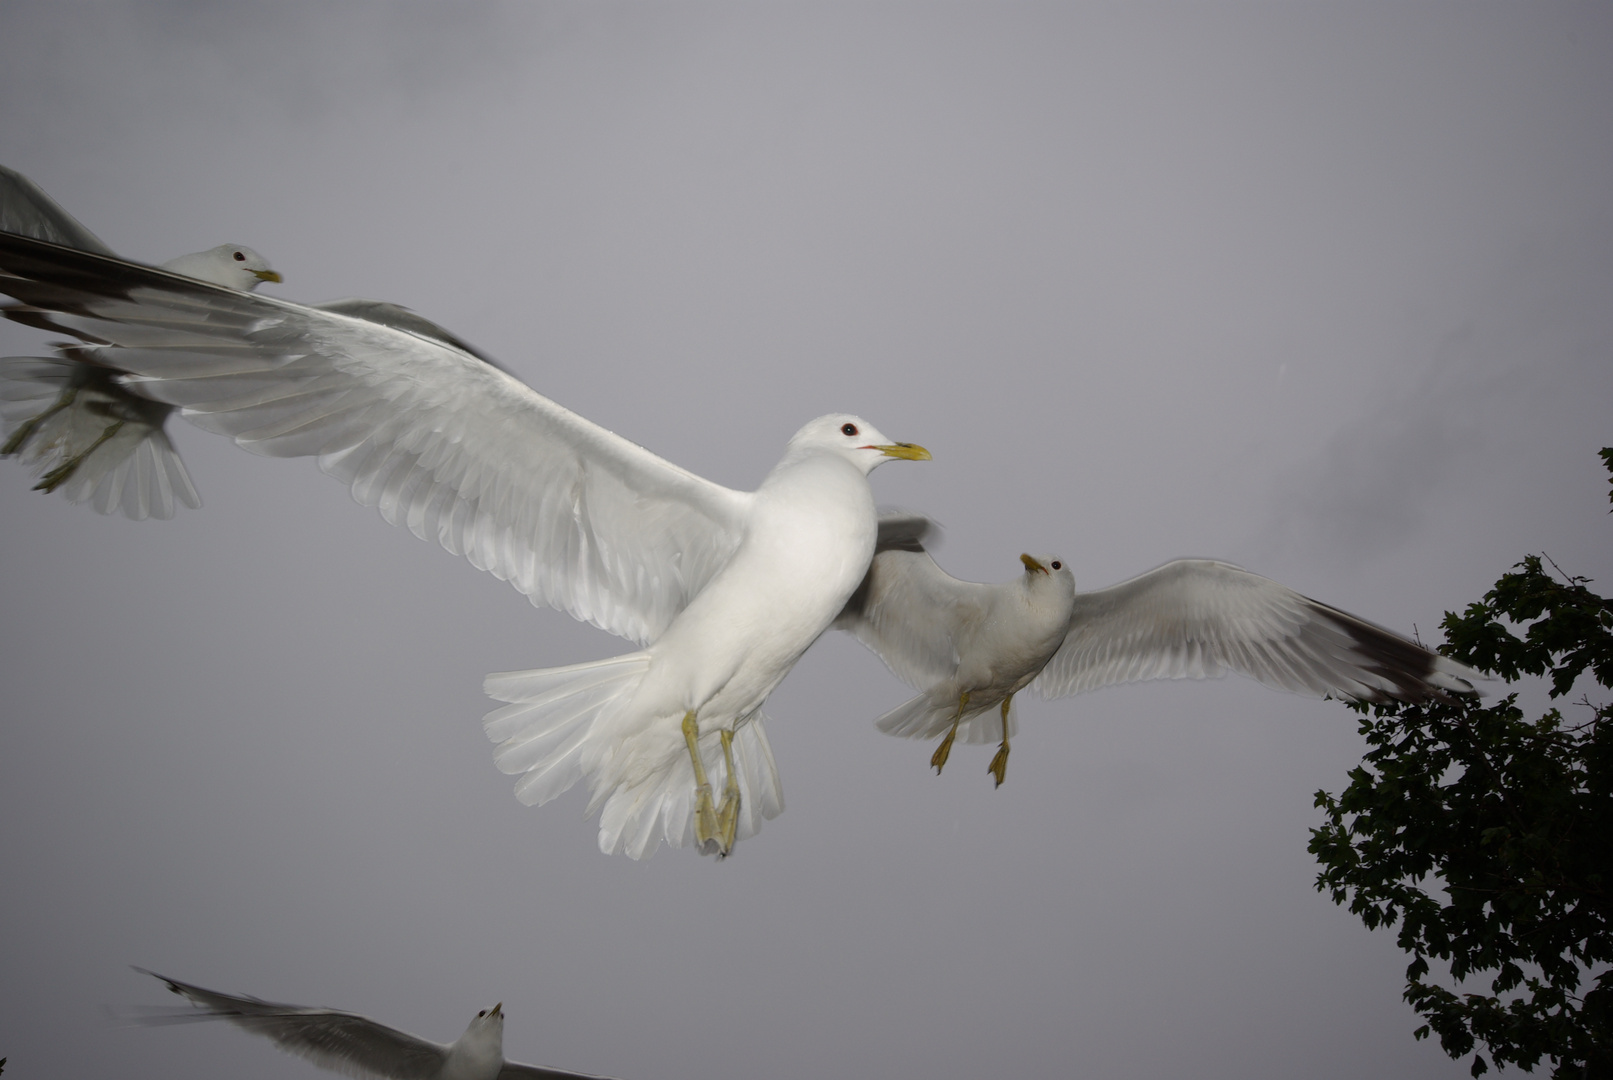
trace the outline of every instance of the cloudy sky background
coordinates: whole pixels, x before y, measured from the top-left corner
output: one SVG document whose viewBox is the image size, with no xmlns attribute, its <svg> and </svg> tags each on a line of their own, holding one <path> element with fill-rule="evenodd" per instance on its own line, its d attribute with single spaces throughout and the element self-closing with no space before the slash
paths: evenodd
<svg viewBox="0 0 1613 1080">
<path fill-rule="evenodd" d="M 1184 554 L 1225 557 L 1398 630 L 1425 635 L 1529 551 L 1613 586 L 1606 480 L 1594 451 L 1613 441 L 1613 14 L 1600 5 L 626 6 L 619 4 L 221 9 L 199 4 L 69 5 L 12 1 L 0 11 L 0 162 L 26 173 L 118 251 L 151 263 L 227 241 L 254 245 L 287 277 L 277 296 L 384 298 L 416 308 L 501 359 L 544 394 L 714 481 L 753 488 L 806 418 L 849 409 L 936 457 L 874 475 L 880 502 L 927 511 L 947 527 L 941 564 L 976 581 L 1013 578 L 1021 550 L 1058 552 L 1094 588 Z M 1399 1000 L 1404 956 L 1312 889 L 1312 792 L 1339 789 L 1363 750 L 1351 712 L 1238 680 L 1127 687 L 1025 708 L 1005 787 L 991 790 L 988 747 L 961 747 L 938 779 L 926 745 L 879 736 L 868 722 L 909 692 L 848 637 L 816 644 L 767 707 L 789 809 L 723 864 L 667 849 L 642 864 L 599 854 L 580 790 L 538 810 L 518 805 L 481 732 L 483 673 L 603 658 L 626 648 L 377 519 L 306 462 L 261 459 L 179 423 L 176 438 L 207 504 L 170 522 L 128 523 L 32 491 L 24 468 L 0 464 L 0 907 L 0 1051 L 18 1076 L 281 1077 L 317 1074 L 235 1029 L 118 1027 L 101 1011 L 174 1001 L 128 963 L 226 990 L 355 1010 L 442 1041 L 503 999 L 509 1057 L 625 1077 L 1461 1077 Z M 45 335 L 7 324 L 0 355 L 39 352 Z"/>
</svg>

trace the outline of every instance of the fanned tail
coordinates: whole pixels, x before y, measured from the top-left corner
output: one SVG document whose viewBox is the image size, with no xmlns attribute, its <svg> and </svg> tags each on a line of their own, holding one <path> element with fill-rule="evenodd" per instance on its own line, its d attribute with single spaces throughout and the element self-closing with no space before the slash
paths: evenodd
<svg viewBox="0 0 1613 1080">
<path fill-rule="evenodd" d="M 919 739 L 941 738 L 950 730 L 958 709 L 956 696 L 949 696 L 938 699 L 929 694 L 919 694 L 874 720 L 875 726 L 882 732 L 892 736 Z M 995 705 L 967 711 L 957 730 L 956 741 L 971 744 L 995 743 L 1001 741 L 1003 734 L 999 707 Z M 1011 703 L 1008 718 L 1008 733 L 1010 737 L 1017 734 L 1017 711 Z"/>
<path fill-rule="evenodd" d="M 589 810 L 600 809 L 599 847 L 603 853 L 624 853 L 636 860 L 651 854 L 662 839 L 672 848 L 694 845 L 695 778 L 687 753 L 680 752 L 659 769 L 634 786 L 598 784 Z M 736 843 L 759 833 L 764 821 L 777 816 L 784 808 L 781 784 L 764 725 L 765 717 L 758 711 L 736 728 L 731 748 L 741 797 L 735 837 Z M 721 801 L 728 776 L 718 731 L 705 733 L 700 740 L 701 755 L 715 800 Z"/>
<path fill-rule="evenodd" d="M 4 453 L 16 456 L 41 478 L 40 489 L 58 492 L 75 504 L 89 502 L 101 514 L 120 512 L 133 520 L 172 518 L 180 504 L 197 509 L 201 499 L 163 427 L 173 407 L 142 399 L 116 381 L 116 373 L 74 356 L 86 350 L 71 350 L 60 357 L 0 357 L 0 415 L 5 427 Z"/>
<path fill-rule="evenodd" d="M 490 697 L 512 703 L 485 716 L 483 726 L 490 740 L 498 744 L 494 762 L 506 774 L 523 776 L 514 789 L 518 800 L 527 805 L 542 805 L 567 790 L 584 777 L 583 750 L 601 717 L 634 691 L 650 664 L 649 654 L 641 652 L 566 667 L 488 674 L 483 688 Z"/>
<path fill-rule="evenodd" d="M 681 717 L 660 718 L 645 729 L 622 714 L 650 665 L 650 654 L 641 652 L 560 668 L 491 674 L 483 684 L 490 697 L 511 703 L 485 716 L 483 729 L 498 746 L 494 760 L 503 773 L 521 776 L 514 793 L 526 805 L 545 804 L 586 777 L 590 783 L 589 813 L 600 812 L 599 844 L 604 853 L 624 852 L 635 859 L 647 856 L 661 839 L 674 847 L 693 844 L 694 774 L 681 735 Z M 738 725 L 732 747 L 741 799 L 736 839 L 749 838 L 784 807 L 774 758 L 759 713 Z M 700 740 L 703 761 L 715 798 L 720 801 L 727 776 L 718 731 L 704 732 Z M 623 736 L 639 727 L 635 737 Z"/>
</svg>

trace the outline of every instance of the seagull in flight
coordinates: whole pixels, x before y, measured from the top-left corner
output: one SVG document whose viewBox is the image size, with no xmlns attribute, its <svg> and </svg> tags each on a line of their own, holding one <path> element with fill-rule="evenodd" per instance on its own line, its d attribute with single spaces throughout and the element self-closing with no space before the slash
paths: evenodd
<svg viewBox="0 0 1613 1080">
<path fill-rule="evenodd" d="M 306 1058 L 319 1067 L 351 1076 L 384 1078 L 391 1080 L 604 1080 L 593 1075 L 510 1062 L 504 1060 L 502 1003 L 478 1012 L 458 1039 L 447 1045 L 430 1042 L 353 1013 L 263 1001 L 254 997 L 229 995 L 189 984 L 138 967 L 134 970 L 153 976 L 200 1009 L 150 1017 L 144 1022 L 157 1024 L 220 1019 L 273 1041 L 281 1050 Z"/>
<path fill-rule="evenodd" d="M 92 346 L 60 346 L 53 356 L 11 357 L 0 360 L 0 419 L 4 419 L 7 438 L 0 445 L 0 456 L 15 456 L 38 472 L 37 491 L 59 491 L 73 503 L 90 502 L 101 514 L 117 511 L 134 520 L 172 518 L 179 504 L 199 508 L 200 497 L 164 427 L 174 407 L 136 395 L 121 381 L 121 372 L 104 364 L 105 351 Z M 114 257 L 113 251 L 23 174 L 0 165 L 0 230 Z M 227 244 L 164 262 L 164 269 L 234 290 L 249 291 L 266 282 L 283 281 L 260 254 L 245 245 Z"/>
<path fill-rule="evenodd" d="M 198 509 L 202 501 L 167 433 L 166 424 L 176 407 L 141 396 L 109 361 L 108 351 L 96 347 L 59 345 L 54 356 L 0 358 L 0 415 L 8 436 L 0 447 L 0 456 L 16 456 L 40 474 L 36 490 L 59 491 L 73 503 L 89 502 L 100 513 L 120 512 L 133 520 L 172 518 L 180 504 Z M 24 175 L 0 165 L 0 230 L 115 257 L 115 253 Z M 228 244 L 168 261 L 160 268 L 239 291 L 251 291 L 266 282 L 281 283 L 284 279 L 253 248 Z M 433 322 L 398 304 L 346 297 L 313 306 L 435 339 L 497 367 L 497 362 Z"/>
<path fill-rule="evenodd" d="M 930 761 L 939 774 L 957 738 L 969 744 L 1000 740 L 988 771 L 1003 784 L 1015 720 L 1010 708 L 1015 695 L 1028 687 L 1047 700 L 1121 683 L 1158 679 L 1219 677 L 1228 669 L 1282 690 L 1361 701 L 1414 700 L 1473 691 L 1483 675 L 1400 635 L 1226 562 L 1181 558 L 1110 588 L 1078 593 L 1069 565 L 1058 556 L 1021 554 L 1023 573 L 1010 583 L 986 584 L 960 580 L 942 570 L 922 544 L 927 523 L 903 522 L 872 561 L 867 577 L 835 623 L 871 648 L 899 678 L 923 692 L 875 720 L 881 732 L 913 738 L 942 737 Z"/>
<path fill-rule="evenodd" d="M 557 405 L 508 374 L 442 339 L 334 311 L 223 287 L 108 256 L 0 233 L 0 290 L 21 302 L 4 310 L 11 319 L 101 343 L 137 393 L 179 408 L 196 424 L 270 456 L 312 456 L 362 503 L 509 582 L 536 604 L 553 606 L 642 646 L 621 656 L 569 667 L 494 674 L 484 688 L 505 705 L 484 721 L 500 770 L 521 777 L 515 792 L 523 802 L 540 805 L 586 778 L 602 850 L 642 857 L 662 842 L 723 856 L 784 806 L 760 707 L 808 647 L 835 619 L 867 572 L 880 531 L 867 475 L 886 460 L 928 460 L 924 447 L 891 440 L 851 413 L 818 417 L 799 429 L 755 492 L 736 491 L 710 482 Z"/>
</svg>

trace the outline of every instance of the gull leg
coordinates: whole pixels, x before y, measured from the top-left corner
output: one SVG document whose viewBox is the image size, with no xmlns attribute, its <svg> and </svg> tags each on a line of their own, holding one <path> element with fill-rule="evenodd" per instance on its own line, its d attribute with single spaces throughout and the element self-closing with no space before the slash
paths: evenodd
<svg viewBox="0 0 1613 1080">
<path fill-rule="evenodd" d="M 948 759 L 963 712 L 969 703 L 970 693 L 966 690 L 960 693 L 958 708 L 949 731 L 935 751 L 930 762 L 939 776 Z"/>
<path fill-rule="evenodd" d="M 0 447 L 0 456 L 9 456 L 18 452 L 50 417 L 71 405 L 76 397 L 77 387 L 71 386 L 61 392 L 56 402 L 41 413 L 23 423 Z"/>
<path fill-rule="evenodd" d="M 1013 694 L 1011 694 L 1002 702 L 1001 709 L 1002 731 L 1003 737 L 997 753 L 988 767 L 988 771 L 995 776 L 995 787 L 1000 787 L 1005 780 L 1006 764 L 1009 755 L 1008 714 Z"/>
<path fill-rule="evenodd" d="M 90 446 L 61 465 L 45 473 L 33 489 L 52 492 L 62 483 L 69 479 L 76 470 L 94 451 L 111 438 L 124 426 L 125 421 L 119 420 L 105 427 L 102 433 Z"/>
<path fill-rule="evenodd" d="M 720 735 L 727 774 L 723 801 L 715 812 L 720 846 L 719 857 L 727 854 L 735 843 L 737 831 L 737 820 L 741 796 L 732 751 L 733 731 L 721 730 Z"/>
<path fill-rule="evenodd" d="M 695 711 L 687 711 L 682 723 L 682 730 L 693 767 L 696 782 L 695 833 L 696 842 L 703 853 L 718 853 L 718 821 L 712 798 L 712 790 L 698 748 L 698 727 Z"/>
</svg>

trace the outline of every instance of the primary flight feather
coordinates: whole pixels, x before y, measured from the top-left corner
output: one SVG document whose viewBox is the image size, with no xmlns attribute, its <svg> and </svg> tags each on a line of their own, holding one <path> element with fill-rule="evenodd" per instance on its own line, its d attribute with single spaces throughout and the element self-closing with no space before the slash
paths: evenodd
<svg viewBox="0 0 1613 1080">
<path fill-rule="evenodd" d="M 343 313 L 228 289 L 112 257 L 0 234 L 0 290 L 20 300 L 8 317 L 110 346 L 138 394 L 181 408 L 192 422 L 270 456 L 312 456 L 361 502 L 511 583 L 527 596 L 645 646 L 641 651 L 582 666 L 491 675 L 487 692 L 509 704 L 486 719 L 500 768 L 523 777 L 517 791 L 525 802 L 542 803 L 585 778 L 600 819 L 600 847 L 641 857 L 662 841 L 722 854 L 783 808 L 760 710 L 765 698 L 841 610 L 874 556 L 878 526 L 866 474 L 885 460 L 929 458 L 924 448 L 891 441 L 855 415 L 824 416 L 801 427 L 756 492 L 735 491 L 707 481 L 570 412 L 448 341 Z"/>
</svg>

